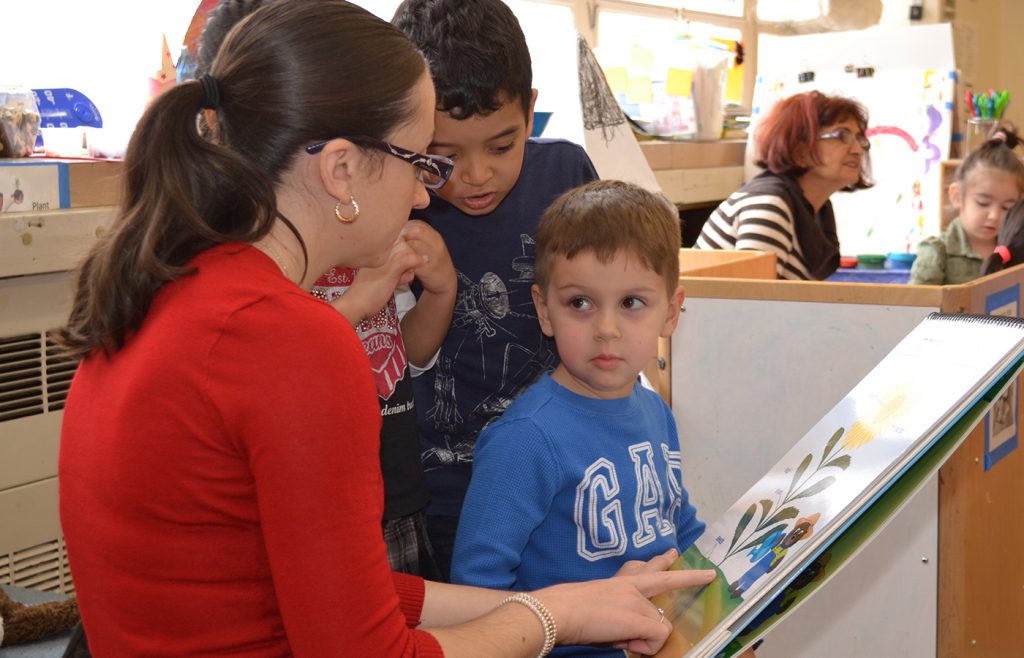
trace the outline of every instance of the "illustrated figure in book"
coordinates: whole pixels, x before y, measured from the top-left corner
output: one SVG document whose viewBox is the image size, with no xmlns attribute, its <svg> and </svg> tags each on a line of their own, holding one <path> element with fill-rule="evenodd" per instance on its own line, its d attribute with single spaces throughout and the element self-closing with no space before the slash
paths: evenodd
<svg viewBox="0 0 1024 658">
<path fill-rule="evenodd" d="M 798 542 L 811 536 L 814 524 L 819 520 L 821 514 L 816 513 L 808 517 L 798 519 L 793 529 L 783 536 L 780 531 L 772 534 L 763 543 L 751 550 L 750 555 L 754 565 L 729 587 L 729 592 L 732 598 L 738 598 L 747 590 L 761 577 L 775 569 L 788 553 L 789 548 Z"/>
<path fill-rule="evenodd" d="M 831 559 L 831 552 L 825 552 L 818 557 L 787 586 L 785 590 L 769 603 L 759 615 L 753 619 L 750 626 L 754 628 L 759 626 L 772 616 L 783 613 L 787 610 L 797 601 L 801 590 L 813 583 L 821 580 L 825 577 L 826 569 Z"/>
</svg>

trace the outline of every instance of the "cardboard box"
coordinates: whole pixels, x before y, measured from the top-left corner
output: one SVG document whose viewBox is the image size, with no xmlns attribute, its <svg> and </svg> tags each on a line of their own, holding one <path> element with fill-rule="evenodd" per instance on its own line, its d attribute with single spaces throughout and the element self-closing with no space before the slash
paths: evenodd
<svg viewBox="0 0 1024 658">
<path fill-rule="evenodd" d="M 0 212 L 40 211 L 69 208 L 115 205 L 120 201 L 121 192 L 123 161 L 68 160 L 44 158 L 21 158 L 17 159 L 0 159 Z"/>
</svg>

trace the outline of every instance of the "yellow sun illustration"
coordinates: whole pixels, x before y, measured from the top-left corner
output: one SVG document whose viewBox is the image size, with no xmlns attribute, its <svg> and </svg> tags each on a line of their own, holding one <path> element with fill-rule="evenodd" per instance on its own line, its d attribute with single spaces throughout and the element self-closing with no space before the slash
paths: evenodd
<svg viewBox="0 0 1024 658">
<path fill-rule="evenodd" d="M 843 449 L 852 450 L 862 447 L 872 441 L 878 433 L 889 427 L 901 416 L 908 396 L 903 393 L 897 392 L 884 399 L 878 412 L 869 420 L 857 420 L 847 433 L 841 444 Z"/>
</svg>

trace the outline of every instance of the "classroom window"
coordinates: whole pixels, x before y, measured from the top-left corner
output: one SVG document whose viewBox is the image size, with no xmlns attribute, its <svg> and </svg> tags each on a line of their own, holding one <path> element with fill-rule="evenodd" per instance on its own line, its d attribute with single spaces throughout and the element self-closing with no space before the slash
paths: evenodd
<svg viewBox="0 0 1024 658">
<path fill-rule="evenodd" d="M 664 7 L 672 9 L 681 9 L 685 12 L 697 12 L 736 17 L 742 17 L 744 13 L 744 0 L 689 0 L 683 3 L 678 0 L 617 0 L 617 4 Z"/>
<path fill-rule="evenodd" d="M 353 0 L 353 4 L 361 6 L 384 20 L 390 21 L 393 16 L 395 11 L 401 2 L 401 0 Z"/>
<path fill-rule="evenodd" d="M 757 0 L 757 20 L 771 22 L 796 22 L 814 20 L 828 15 L 829 9 L 829 0 Z"/>
<path fill-rule="evenodd" d="M 736 67 L 737 43 L 743 39 L 739 28 L 667 16 L 600 9 L 597 18 L 598 41 L 595 53 L 604 70 L 610 86 L 625 113 L 640 124 L 646 131 L 656 135 L 689 137 L 697 134 L 696 102 L 702 93 L 717 93 L 722 95 L 724 103 L 738 105 L 742 102 L 742 69 Z M 700 89 L 701 80 L 718 80 L 717 86 L 712 90 Z"/>
</svg>

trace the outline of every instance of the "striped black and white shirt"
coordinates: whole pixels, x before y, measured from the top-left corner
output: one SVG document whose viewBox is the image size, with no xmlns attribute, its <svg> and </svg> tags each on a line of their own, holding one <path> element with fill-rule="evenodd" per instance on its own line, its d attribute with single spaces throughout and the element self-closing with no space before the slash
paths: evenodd
<svg viewBox="0 0 1024 658">
<path fill-rule="evenodd" d="M 706 222 L 695 244 L 698 249 L 753 250 L 775 253 L 777 260 L 777 275 L 779 279 L 802 280 L 822 279 L 832 274 L 838 265 L 838 242 L 831 202 L 827 202 L 816 215 L 794 179 L 766 172 L 753 179 L 719 205 Z"/>
</svg>

